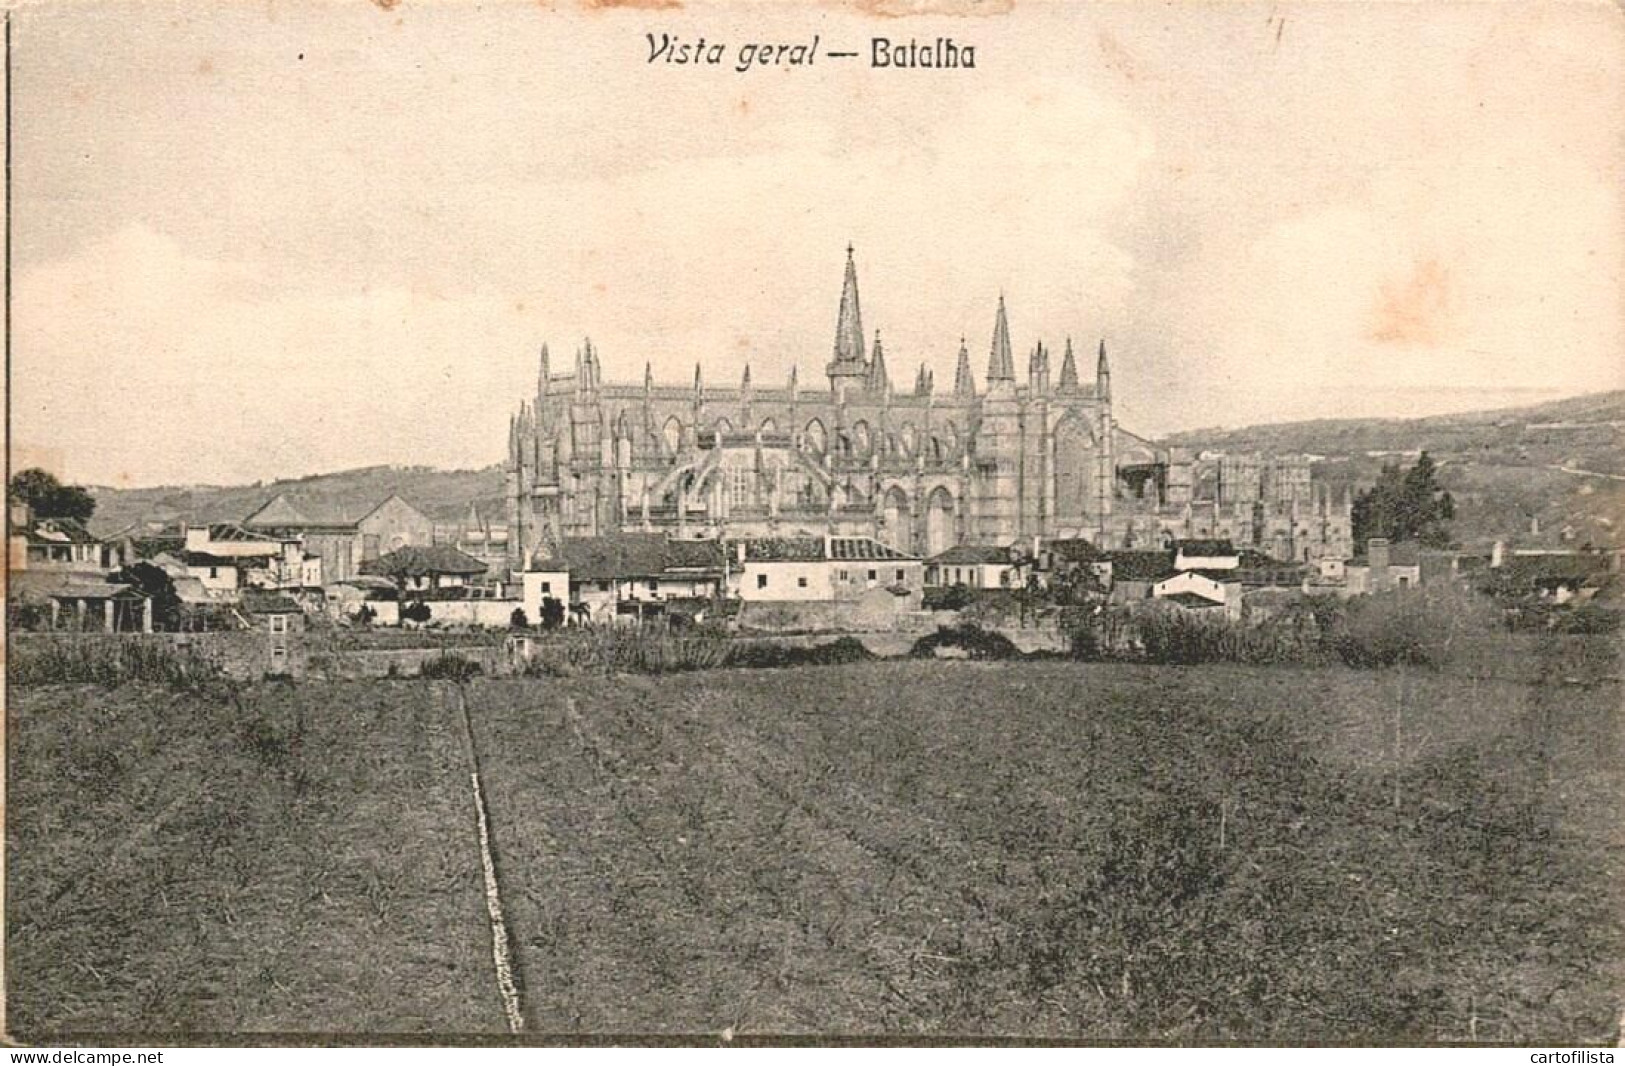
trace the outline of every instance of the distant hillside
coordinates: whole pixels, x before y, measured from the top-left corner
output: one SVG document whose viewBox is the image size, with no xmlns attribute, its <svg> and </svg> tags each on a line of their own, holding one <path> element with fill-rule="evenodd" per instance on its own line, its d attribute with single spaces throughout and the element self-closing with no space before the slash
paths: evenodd
<svg viewBox="0 0 1625 1066">
<path fill-rule="evenodd" d="M 1441 464 L 1441 479 L 1459 503 L 1454 532 L 1464 543 L 1484 543 L 1503 536 L 1527 543 L 1550 542 L 1567 527 L 1575 544 L 1619 545 L 1625 521 L 1625 391 L 1615 391 L 1508 409 L 1410 419 L 1352 419 L 1271 424 L 1232 429 L 1194 430 L 1170 436 L 1167 443 L 1202 449 L 1308 454 L 1317 457 L 1316 473 L 1329 481 L 1357 485 L 1370 483 L 1385 462 L 1407 463 L 1423 449 Z"/>
<path fill-rule="evenodd" d="M 192 523 L 239 521 L 268 500 L 283 493 L 320 512 L 358 519 L 393 492 L 441 523 L 461 520 L 472 502 L 491 520 L 503 519 L 503 473 L 498 465 L 477 470 L 445 471 L 427 467 L 378 466 L 245 486 L 171 486 L 131 489 L 92 487 L 98 506 L 92 525 L 96 532 L 105 534 L 139 521 L 171 521 L 183 518 Z"/>
<path fill-rule="evenodd" d="M 1386 451 L 1428 450 L 1432 453 L 1490 453 L 1521 462 L 1560 462 L 1625 474 L 1625 455 L 1621 455 L 1620 433 L 1625 427 L 1625 390 L 1559 400 L 1528 407 L 1407 419 L 1347 419 L 1267 424 L 1234 429 L 1197 429 L 1168 436 L 1168 444 L 1211 449 L 1254 450 L 1347 456 Z"/>
<path fill-rule="evenodd" d="M 1383 462 L 1406 462 L 1423 448 L 1441 463 L 1441 478 L 1458 500 L 1455 535 L 1466 544 L 1483 544 L 1501 537 L 1550 542 L 1567 526 L 1574 544 L 1625 545 L 1625 390 L 1555 401 L 1530 407 L 1413 419 L 1326 420 L 1183 432 L 1167 438 L 1167 443 L 1209 450 L 1249 450 L 1314 455 L 1317 475 L 1331 482 L 1359 486 L 1373 481 Z M 134 489 L 94 488 L 98 508 L 93 527 L 103 534 L 141 520 L 237 521 L 280 492 L 326 511 L 358 518 L 393 491 L 441 522 L 459 521 L 473 502 L 493 521 L 503 519 L 501 467 L 447 472 L 425 467 L 379 466 L 249 486 L 180 486 Z M 1530 536 L 1531 521 L 1538 522 L 1539 537 Z"/>
</svg>

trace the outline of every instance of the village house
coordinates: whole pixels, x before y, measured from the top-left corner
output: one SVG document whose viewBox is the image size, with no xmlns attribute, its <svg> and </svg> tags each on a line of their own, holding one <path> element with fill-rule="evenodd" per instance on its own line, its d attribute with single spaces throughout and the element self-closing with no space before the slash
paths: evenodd
<svg viewBox="0 0 1625 1066">
<path fill-rule="evenodd" d="M 676 613 L 696 617 L 726 592 L 727 560 L 718 540 L 683 540 L 656 533 L 633 533 L 586 537 L 565 537 L 552 550 L 537 551 L 521 580 L 525 590 L 524 608 L 532 621 L 539 617 L 543 598 L 568 598 L 573 620 L 603 622 L 619 619 L 645 619 Z"/>
<path fill-rule="evenodd" d="M 245 518 L 241 524 L 251 531 L 276 536 L 298 538 L 307 554 L 320 559 L 324 581 L 335 582 L 358 576 L 362 564 L 393 550 L 408 546 L 427 547 L 435 543 L 434 523 L 418 509 L 393 493 L 358 519 L 350 519 L 332 507 L 315 501 L 297 501 L 284 493 L 273 498 Z"/>
<path fill-rule="evenodd" d="M 1036 573 L 1036 558 L 1014 547 L 995 547 L 961 544 L 925 560 L 924 583 L 927 588 L 963 587 L 977 590 L 1000 589 L 1023 589 L 1030 576 Z"/>
<path fill-rule="evenodd" d="M 97 579 L 91 575 L 69 575 L 47 593 L 51 606 L 51 629 L 70 628 L 77 630 L 101 630 L 107 632 L 151 632 L 153 627 L 153 609 L 151 600 L 146 594 L 129 585 Z"/>
<path fill-rule="evenodd" d="M 290 590 L 321 587 L 322 579 L 320 559 L 306 556 L 299 538 L 292 536 L 273 536 L 250 531 L 231 523 L 185 528 L 183 546 L 174 556 L 184 565 L 186 574 L 198 580 L 212 596 L 233 598 L 246 588 Z"/>
<path fill-rule="evenodd" d="M 1200 570 L 1188 569 L 1179 571 L 1150 584 L 1150 597 L 1190 610 L 1216 609 L 1231 617 L 1240 617 L 1242 610 L 1243 586 L 1229 572 L 1222 570 Z"/>
<path fill-rule="evenodd" d="M 93 571 L 102 569 L 106 563 L 103 543 L 76 520 L 64 518 L 37 518 L 26 504 L 14 500 L 10 504 L 10 526 L 8 536 L 8 569 L 13 572 L 34 569 Z"/>
<path fill-rule="evenodd" d="M 434 542 L 449 545 L 485 562 L 492 572 L 499 572 L 507 568 L 509 562 L 508 549 L 508 530 L 505 524 L 491 522 L 489 517 L 477 504 L 471 503 L 462 521 L 454 524 L 436 526 Z"/>
<path fill-rule="evenodd" d="M 1490 567 L 1482 576 L 1487 588 L 1503 597 L 1516 597 L 1558 605 L 1580 604 L 1594 600 L 1599 590 L 1606 586 L 1608 577 L 1620 572 L 1620 554 L 1614 551 L 1508 549 L 1504 543 L 1498 541 L 1492 554 Z"/>
<path fill-rule="evenodd" d="M 415 546 L 409 544 L 361 564 L 362 575 L 388 579 L 400 590 L 419 598 L 474 598 L 478 595 L 499 595 L 500 586 L 494 588 L 485 581 L 488 571 L 484 562 L 446 545 Z"/>
<path fill-rule="evenodd" d="M 534 565 L 539 569 L 528 569 L 519 575 L 521 583 L 521 607 L 530 623 L 539 623 L 544 619 L 546 602 L 551 599 L 562 605 L 567 611 L 571 602 L 570 575 L 567 570 L 556 568 L 563 565 L 555 561 L 537 560 Z"/>
<path fill-rule="evenodd" d="M 894 595 L 917 600 L 925 582 L 921 560 L 866 536 L 750 537 L 729 542 L 729 552 L 737 568 L 731 586 L 743 602 L 851 601 L 875 590 L 885 590 Z"/>
<path fill-rule="evenodd" d="M 1421 556 L 1417 545 L 1410 542 L 1391 544 L 1386 538 L 1372 538 L 1366 542 L 1365 551 L 1345 565 L 1345 590 L 1348 595 L 1374 594 L 1393 590 L 1420 587 L 1422 583 Z"/>
</svg>

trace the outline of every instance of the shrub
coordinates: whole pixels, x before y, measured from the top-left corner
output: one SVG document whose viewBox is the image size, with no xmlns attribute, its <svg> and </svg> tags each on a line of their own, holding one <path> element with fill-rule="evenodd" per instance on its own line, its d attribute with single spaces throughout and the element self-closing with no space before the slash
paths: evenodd
<svg viewBox="0 0 1625 1066">
<path fill-rule="evenodd" d="M 524 629 L 528 628 L 529 624 L 528 616 L 522 607 L 517 607 L 511 612 L 509 621 L 510 627 L 514 629 Z"/>
<path fill-rule="evenodd" d="M 730 647 L 726 662 L 727 666 L 745 668 L 772 668 L 811 665 L 835 665 L 872 660 L 877 657 L 856 638 L 845 636 L 832 642 L 810 647 L 794 647 L 765 642 L 737 643 Z"/>
<path fill-rule="evenodd" d="M 1326 634 L 1327 648 L 1349 666 L 1370 667 L 1404 664 L 1437 666 L 1449 661 L 1471 638 L 1494 631 L 1496 624 L 1493 609 L 1486 601 L 1458 590 L 1398 590 L 1350 600 Z"/>
<path fill-rule="evenodd" d="M 443 653 L 424 662 L 419 671 L 419 677 L 428 680 L 447 680 L 461 683 L 471 680 L 482 672 L 480 664 L 463 656 L 453 653 Z"/>
<path fill-rule="evenodd" d="M 189 648 L 179 647 L 163 637 L 143 635 L 86 635 L 70 637 L 44 637 L 11 643 L 7 652 L 7 675 L 11 683 L 21 686 L 52 684 L 87 683 L 113 687 L 134 682 L 161 684 L 179 690 L 199 690 L 222 680 L 218 666 Z"/>
<path fill-rule="evenodd" d="M 956 652 L 967 658 L 982 660 L 994 660 L 1020 658 L 1022 654 L 1011 641 L 1001 634 L 983 629 L 975 624 L 966 623 L 951 627 L 944 627 L 916 642 L 910 652 L 911 657 L 928 658 Z"/>
<path fill-rule="evenodd" d="M 432 618 L 432 610 L 426 602 L 419 600 L 404 606 L 400 609 L 400 616 L 404 620 L 420 623 L 426 623 Z"/>
<path fill-rule="evenodd" d="M 1618 633 L 1625 621 L 1625 613 L 1601 607 L 1587 605 L 1555 614 L 1551 622 L 1551 628 L 1559 633 L 1583 635 Z"/>
<path fill-rule="evenodd" d="M 1255 623 L 1241 621 L 1213 611 L 1195 613 L 1171 605 L 1151 603 L 1131 614 L 1147 660 L 1160 663 L 1181 664 L 1224 662 L 1255 664 L 1302 662 L 1314 659 L 1318 653 L 1313 629 L 1291 616 Z"/>
<path fill-rule="evenodd" d="M 627 627 L 579 628 L 557 631 L 538 641 L 525 673 L 534 676 L 569 676 L 583 672 L 626 673 L 663 673 L 715 668 L 725 664 L 730 648 L 728 636 L 710 627 L 698 626 L 679 632 Z"/>
<path fill-rule="evenodd" d="M 928 588 L 923 591 L 922 607 L 927 610 L 960 610 L 968 606 L 972 598 L 970 590 L 962 583 L 953 586 Z"/>
</svg>

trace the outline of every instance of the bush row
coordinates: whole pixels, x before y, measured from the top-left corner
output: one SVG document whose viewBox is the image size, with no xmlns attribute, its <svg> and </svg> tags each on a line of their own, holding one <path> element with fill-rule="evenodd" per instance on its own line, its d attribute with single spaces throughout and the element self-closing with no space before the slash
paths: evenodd
<svg viewBox="0 0 1625 1066">
<path fill-rule="evenodd" d="M 177 690 L 194 691 L 219 683 L 223 678 L 218 666 L 189 648 L 179 647 L 159 636 L 129 636 L 111 639 L 98 635 L 79 638 L 32 639 L 11 642 L 7 656 L 7 676 L 10 683 L 20 686 L 55 684 L 98 684 L 110 687 L 136 682 L 160 684 Z"/>
<path fill-rule="evenodd" d="M 1404 664 L 1440 666 L 1457 657 L 1463 649 L 1498 628 L 1494 607 L 1478 597 L 1454 591 L 1400 590 L 1346 601 L 1325 599 L 1295 605 L 1262 619 L 1234 619 L 1215 609 L 1196 613 L 1155 601 L 1102 610 L 1079 621 L 1070 632 L 1074 656 L 1087 659 L 1130 659 L 1177 664 L 1228 662 L 1253 664 L 1338 662 L 1361 668 Z"/>
</svg>

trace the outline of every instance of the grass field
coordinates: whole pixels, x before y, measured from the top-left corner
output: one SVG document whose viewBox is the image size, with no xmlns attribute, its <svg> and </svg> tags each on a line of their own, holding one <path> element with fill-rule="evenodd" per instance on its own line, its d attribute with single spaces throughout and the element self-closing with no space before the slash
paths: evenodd
<svg viewBox="0 0 1625 1066">
<path fill-rule="evenodd" d="M 448 695 L 425 684 L 373 682 L 249 687 L 235 704 L 135 685 L 111 691 L 88 686 L 13 690 L 9 723 L 7 967 L 8 1027 L 23 1038 L 59 1032 L 208 1032 L 489 1030 L 502 1024 L 501 1007 L 489 992 L 490 959 L 477 853 L 468 846 L 471 820 L 464 752 L 444 707 Z"/>
<path fill-rule="evenodd" d="M 481 680 L 467 686 L 528 1027 L 533 1032 L 931 1033 L 1170 1041 L 1459 1041 L 1561 1043 L 1618 1039 L 1625 781 L 1617 658 L 1603 646 L 1568 639 L 1479 679 L 1423 671 L 913 661 L 647 677 Z M 14 693 L 9 858 L 11 1027 L 19 1033 L 93 1029 L 501 1031 L 462 760 L 448 684 L 397 682 L 250 687 L 235 709 L 147 690 L 39 689 Z"/>
</svg>

